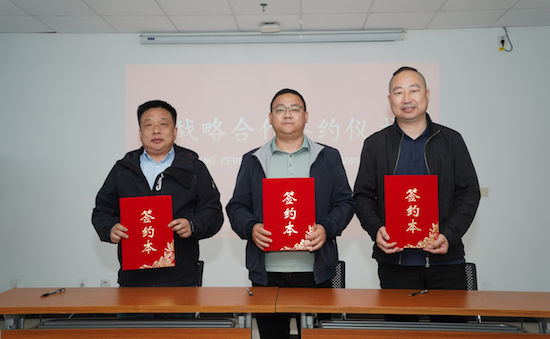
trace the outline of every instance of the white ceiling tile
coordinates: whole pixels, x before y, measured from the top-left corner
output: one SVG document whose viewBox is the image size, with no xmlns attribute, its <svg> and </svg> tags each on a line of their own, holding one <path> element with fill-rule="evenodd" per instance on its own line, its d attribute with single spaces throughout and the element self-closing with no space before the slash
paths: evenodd
<svg viewBox="0 0 550 339">
<path fill-rule="evenodd" d="M 20 8 L 16 6 L 11 2 L 7 0 L 0 0 L 0 14 L 1 16 L 10 15 L 28 15 L 28 13 L 27 13 Z"/>
<path fill-rule="evenodd" d="M 550 9 L 512 9 L 507 12 L 498 20 L 491 27 L 506 27 L 511 26 L 515 27 L 544 26 L 550 26 Z"/>
<path fill-rule="evenodd" d="M 372 4 L 373 0 L 341 0 L 337 1 L 331 0 L 302 0 L 302 13 L 311 13 L 315 14 L 324 13 L 353 13 L 368 12 Z"/>
<path fill-rule="evenodd" d="M 332 15 L 316 14 L 304 14 L 302 17 L 302 30 L 357 30 L 362 29 L 366 19 L 366 14 L 336 14 Z"/>
<path fill-rule="evenodd" d="M 235 15 L 275 15 L 298 14 L 300 13 L 300 2 L 296 0 L 278 0 L 270 2 L 268 1 L 235 0 L 229 0 L 232 8 Z M 259 4 L 266 3 L 265 12 L 264 12 Z"/>
<path fill-rule="evenodd" d="M 154 0 L 83 0 L 95 11 L 101 15 L 121 16 L 140 15 L 161 15 L 165 14 Z"/>
<path fill-rule="evenodd" d="M 392 12 L 396 13 L 411 12 L 419 12 L 436 11 L 440 9 L 445 0 L 375 0 L 373 6 L 371 10 L 373 12 Z"/>
<path fill-rule="evenodd" d="M 0 33 L 45 33 L 54 32 L 54 30 L 48 27 L 44 24 L 33 17 L 29 16 L 0 16 Z"/>
<path fill-rule="evenodd" d="M 42 0 L 12 0 L 12 2 L 32 15 L 41 15 L 60 16 L 64 15 L 73 16 L 95 15 L 96 13 L 84 3 L 79 0 L 50 0 L 46 1 Z"/>
<path fill-rule="evenodd" d="M 241 16 L 236 16 L 237 23 L 241 31 L 259 31 L 262 24 L 268 22 L 272 22 L 277 23 L 280 27 L 281 31 L 297 31 L 301 29 L 300 22 L 300 15 L 271 15 L 267 16 L 245 15 Z"/>
<path fill-rule="evenodd" d="M 170 18 L 180 32 L 213 32 L 234 31 L 238 31 L 235 19 L 231 16 L 172 16 Z"/>
<path fill-rule="evenodd" d="M 136 16 L 130 17 L 110 16 L 104 19 L 119 32 L 122 33 L 143 33 L 166 32 L 175 32 L 175 27 L 166 16 L 142 16 L 144 17 Z"/>
<path fill-rule="evenodd" d="M 366 25 L 365 26 L 366 29 L 422 29 L 426 27 L 435 14 L 435 12 L 421 12 L 412 14 L 408 13 L 373 13 L 368 16 Z"/>
<path fill-rule="evenodd" d="M 0 32 L 24 33 L 35 32 L 98 33 L 111 32 L 113 28 L 116 32 L 175 32 L 179 30 L 192 32 L 211 31 L 258 31 L 262 23 L 275 22 L 281 26 L 281 30 L 330 30 L 396 28 L 412 29 L 443 28 L 478 28 L 487 27 L 487 22 L 495 17 L 489 12 L 497 10 L 507 11 L 491 23 L 489 27 L 510 26 L 517 27 L 550 26 L 550 0 L 277 0 L 271 3 L 266 0 L 75 0 L 0 0 Z M 268 3 L 264 13 L 260 5 L 261 2 Z M 459 12 L 456 16 L 446 13 Z"/>
<path fill-rule="evenodd" d="M 518 0 L 447 0 L 447 1 L 441 10 L 444 11 L 457 11 L 480 10 L 486 10 L 507 9 L 513 6 Z"/>
<path fill-rule="evenodd" d="M 91 32 L 96 33 L 115 33 L 116 31 L 106 22 L 100 17 L 69 17 L 65 16 L 63 17 L 46 16 L 37 18 L 54 29 L 58 33 L 87 33 Z"/>
<path fill-rule="evenodd" d="M 427 28 L 432 29 L 444 29 L 489 27 L 492 23 L 505 13 L 505 10 L 493 10 L 491 11 L 453 11 L 437 13 L 432 21 Z"/>
<path fill-rule="evenodd" d="M 184 1 L 180 0 L 157 0 L 159 4 L 166 13 L 167 15 L 171 16 L 194 15 L 228 15 L 232 13 L 227 0 L 209 0 L 205 1 L 195 0 L 188 0 Z"/>
<path fill-rule="evenodd" d="M 531 9 L 546 8 L 550 8 L 550 1 L 546 0 L 521 0 L 512 8 L 517 9 Z"/>
</svg>

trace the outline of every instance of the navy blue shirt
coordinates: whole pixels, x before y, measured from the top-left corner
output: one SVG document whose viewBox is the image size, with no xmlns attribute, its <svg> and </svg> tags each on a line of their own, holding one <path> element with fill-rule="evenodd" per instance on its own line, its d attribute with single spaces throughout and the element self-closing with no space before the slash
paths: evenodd
<svg viewBox="0 0 550 339">
<path fill-rule="evenodd" d="M 404 135 L 401 145 L 400 153 L 398 163 L 395 175 L 427 175 L 428 173 L 424 156 L 424 148 L 426 143 L 430 136 L 429 126 L 427 126 L 423 133 L 415 140 L 414 140 L 407 135 L 397 126 L 398 128 Z"/>
</svg>

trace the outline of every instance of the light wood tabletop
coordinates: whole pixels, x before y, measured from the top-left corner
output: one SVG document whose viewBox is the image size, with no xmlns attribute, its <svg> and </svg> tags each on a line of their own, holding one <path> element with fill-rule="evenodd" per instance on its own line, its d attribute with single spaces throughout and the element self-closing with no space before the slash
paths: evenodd
<svg viewBox="0 0 550 339">
<path fill-rule="evenodd" d="M 409 296 L 415 290 L 367 289 L 320 289 L 280 288 L 276 308 L 276 312 L 297 313 L 335 313 L 425 315 L 445 315 L 529 317 L 550 318 L 550 292 L 517 292 L 483 291 L 431 290 L 427 293 Z"/>
<path fill-rule="evenodd" d="M 111 288 L 68 288 L 63 292 L 56 293 L 42 298 L 42 294 L 55 290 L 55 288 L 16 288 L 0 293 L 0 314 L 65 314 L 80 313 L 84 314 L 97 313 L 188 313 L 192 312 L 215 313 L 274 313 L 278 290 L 278 287 L 250 287 L 253 295 L 249 295 L 246 287 L 115 287 Z"/>
</svg>

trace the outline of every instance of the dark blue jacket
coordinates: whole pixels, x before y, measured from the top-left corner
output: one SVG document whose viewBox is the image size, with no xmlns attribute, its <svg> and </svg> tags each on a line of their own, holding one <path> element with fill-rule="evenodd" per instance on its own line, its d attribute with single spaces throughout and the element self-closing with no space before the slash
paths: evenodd
<svg viewBox="0 0 550 339">
<path fill-rule="evenodd" d="M 334 269 L 338 262 L 338 253 L 336 239 L 342 232 L 348 224 L 353 216 L 355 204 L 345 171 L 339 153 L 336 149 L 309 141 L 311 158 L 310 176 L 315 178 L 315 193 L 316 223 L 322 225 L 326 231 L 326 241 L 322 248 L 314 253 L 314 274 L 316 283 L 321 283 L 332 278 L 335 273 Z M 246 251 L 246 266 L 249 271 L 249 280 L 261 285 L 267 285 L 267 275 L 265 267 L 265 253 L 256 246 L 252 239 L 252 229 L 255 224 L 263 222 L 262 195 L 262 179 L 266 177 L 262 162 L 268 169 L 271 141 L 258 149 L 253 150 L 244 155 L 238 175 L 233 196 L 226 207 L 227 212 L 232 228 L 241 238 L 247 240 Z"/>
</svg>

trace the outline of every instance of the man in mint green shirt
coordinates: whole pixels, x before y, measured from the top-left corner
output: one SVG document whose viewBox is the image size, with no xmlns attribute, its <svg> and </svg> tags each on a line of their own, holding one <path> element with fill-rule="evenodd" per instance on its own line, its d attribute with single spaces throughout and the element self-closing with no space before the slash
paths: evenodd
<svg viewBox="0 0 550 339">
<path fill-rule="evenodd" d="M 290 89 L 283 89 L 274 96 L 270 107 L 269 120 L 276 136 L 263 146 L 244 154 L 233 196 L 226 208 L 233 230 L 243 239 L 247 240 L 246 265 L 249 270 L 249 276 L 254 286 L 307 287 L 311 288 L 331 287 L 331 279 L 334 275 L 338 259 L 336 239 L 350 222 L 354 212 L 354 201 L 340 155 L 336 149 L 314 142 L 303 134 L 308 118 L 305 100 L 297 91 Z M 269 247 L 272 242 L 271 233 L 263 227 L 262 178 L 299 178 L 301 177 L 315 177 L 315 230 L 307 239 L 311 247 L 309 251 L 291 252 L 264 252 L 264 248 Z M 289 324 L 291 315 L 275 314 L 262 315 L 258 314 L 257 319 L 261 338 L 289 338 Z"/>
</svg>

